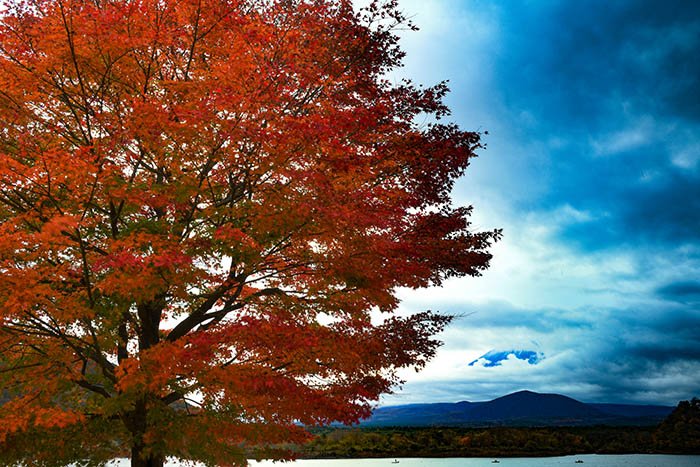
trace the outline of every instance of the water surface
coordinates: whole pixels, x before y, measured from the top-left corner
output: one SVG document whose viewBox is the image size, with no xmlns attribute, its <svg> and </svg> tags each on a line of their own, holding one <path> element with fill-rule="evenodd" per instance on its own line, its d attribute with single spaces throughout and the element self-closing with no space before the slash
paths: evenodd
<svg viewBox="0 0 700 467">
<path fill-rule="evenodd" d="M 557 466 L 606 467 L 700 467 L 700 456 L 646 455 L 580 455 L 574 456 L 536 458 L 500 458 L 498 463 L 493 463 L 493 459 L 475 458 L 443 458 L 439 459 L 417 458 L 399 458 L 397 464 L 393 463 L 394 459 L 353 459 L 331 460 L 299 460 L 289 463 L 282 463 L 270 461 L 251 462 L 251 467 L 283 467 L 287 466 L 304 467 L 437 467 L 551 467 Z M 576 463 L 577 459 L 584 463 Z"/>
<path fill-rule="evenodd" d="M 496 464 L 493 459 L 479 458 L 402 458 L 396 459 L 391 458 L 369 459 L 340 459 L 328 460 L 324 459 L 300 460 L 290 462 L 258 461 L 250 461 L 250 467 L 401 467 L 558 467 L 566 466 L 595 467 L 700 467 L 700 456 L 664 455 L 590 455 L 532 458 L 499 458 Z M 110 467 L 130 467 L 129 459 L 120 459 L 109 463 Z M 193 465 L 170 460 L 165 467 L 190 467 Z M 584 463 L 576 463 L 577 459 Z"/>
</svg>

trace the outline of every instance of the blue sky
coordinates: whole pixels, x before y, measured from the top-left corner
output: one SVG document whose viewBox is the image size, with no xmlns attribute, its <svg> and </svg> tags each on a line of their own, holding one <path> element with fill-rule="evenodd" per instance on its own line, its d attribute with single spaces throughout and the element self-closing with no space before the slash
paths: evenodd
<svg viewBox="0 0 700 467">
<path fill-rule="evenodd" d="M 452 120 L 469 130 L 488 130 L 487 147 L 454 189 L 455 203 L 473 205 L 475 228 L 504 228 L 504 239 L 495 247 L 492 267 L 483 277 L 451 280 L 441 289 L 401 292 L 405 312 L 433 309 L 461 316 L 441 337 L 445 344 L 436 358 L 422 373 L 406 372 L 403 389 L 381 401 L 386 404 L 490 399 L 519 389 L 563 393 L 587 402 L 676 403 L 700 394 L 700 59 L 700 3 L 693 1 L 561 1 L 399 0 L 400 7 L 422 29 L 404 33 L 405 67 L 392 74 L 396 80 L 406 77 L 427 85 L 449 78 Z"/>
</svg>

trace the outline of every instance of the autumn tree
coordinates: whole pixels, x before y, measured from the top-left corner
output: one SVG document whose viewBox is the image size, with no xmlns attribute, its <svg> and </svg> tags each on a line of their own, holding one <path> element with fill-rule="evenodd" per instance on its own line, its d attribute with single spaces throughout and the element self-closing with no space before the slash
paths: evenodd
<svg viewBox="0 0 700 467">
<path fill-rule="evenodd" d="M 449 112 L 443 103 L 446 84 L 426 88 L 385 79 L 401 62 L 395 27 L 407 24 L 394 2 L 375 3 L 360 11 L 344 0 L 10 0 L 0 14 L 0 379 L 0 462 L 28 465 L 95 465 L 130 453 L 133 466 L 162 466 L 165 456 L 203 461 L 208 465 L 243 465 L 245 446 L 300 442 L 308 437 L 303 427 L 358 420 L 369 413 L 370 404 L 398 383 L 396 369 L 425 363 L 439 345 L 434 337 L 451 319 L 429 311 L 409 316 L 397 314 L 396 288 L 437 286 L 447 277 L 479 274 L 489 263 L 488 247 L 500 233 L 469 230 L 469 208 L 451 206 L 450 190 L 480 146 L 479 135 L 437 121 Z"/>
<path fill-rule="evenodd" d="M 663 452 L 695 454 L 700 454 L 700 399 L 694 398 L 689 401 L 680 401 L 678 405 L 674 410 L 659 426 L 654 435 L 656 448 Z"/>
</svg>

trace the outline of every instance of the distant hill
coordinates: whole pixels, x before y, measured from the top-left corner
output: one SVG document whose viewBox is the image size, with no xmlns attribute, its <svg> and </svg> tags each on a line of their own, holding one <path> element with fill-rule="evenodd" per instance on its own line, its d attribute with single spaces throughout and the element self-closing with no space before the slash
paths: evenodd
<svg viewBox="0 0 700 467">
<path fill-rule="evenodd" d="M 665 418 L 673 411 L 673 407 L 664 406 L 648 405 L 613 404 L 612 404 L 592 404 L 586 404 L 600 411 L 611 415 L 629 418 L 636 418 L 640 417 L 645 418 L 655 418 L 661 420 Z"/>
<path fill-rule="evenodd" d="M 542 394 L 529 391 L 521 391 L 498 398 L 491 401 L 481 403 L 474 407 L 470 414 L 471 419 L 480 421 L 510 424 L 515 423 L 529 425 L 533 423 L 554 424 L 558 425 L 565 424 L 577 424 L 585 420 L 598 420 L 607 418 L 606 414 L 588 405 L 566 396 L 555 394 Z"/>
<path fill-rule="evenodd" d="M 661 406 L 618 404 L 587 404 L 559 394 L 543 394 L 530 391 L 521 391 L 489 401 L 427 404 L 418 404 L 384 407 L 377 408 L 371 417 L 361 422 L 361 426 L 457 426 L 471 427 L 492 426 L 584 426 L 599 425 L 622 426 L 626 425 L 649 426 L 658 424 L 673 411 L 673 407 Z"/>
</svg>

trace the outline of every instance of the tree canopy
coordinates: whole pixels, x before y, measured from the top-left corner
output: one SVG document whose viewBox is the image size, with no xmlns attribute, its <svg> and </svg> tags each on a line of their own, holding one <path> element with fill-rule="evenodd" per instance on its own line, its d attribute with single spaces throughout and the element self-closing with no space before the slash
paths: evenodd
<svg viewBox="0 0 700 467">
<path fill-rule="evenodd" d="M 245 445 L 301 442 L 309 436 L 303 427 L 355 421 L 369 413 L 370 404 L 398 383 L 397 368 L 423 365 L 440 344 L 434 337 L 451 318 L 428 311 L 409 316 L 397 313 L 397 289 L 439 285 L 445 278 L 479 274 L 489 263 L 488 248 L 501 232 L 473 232 L 468 221 L 471 208 L 451 205 L 450 190 L 480 146 L 480 135 L 438 120 L 447 115 L 445 82 L 429 88 L 385 78 L 402 60 L 395 27 L 408 24 L 393 1 L 373 3 L 360 11 L 344 0 L 20 0 L 8 2 L 0 17 L 0 291 L 0 460 L 28 465 L 98 465 L 113 457 L 130 454 L 134 466 L 160 466 L 166 455 L 201 461 L 209 465 L 240 465 Z"/>
<path fill-rule="evenodd" d="M 688 401 L 680 401 L 676 408 L 660 425 L 655 435 L 655 440 L 659 449 L 667 452 L 695 454 L 700 453 L 700 399 L 695 397 Z"/>
</svg>

